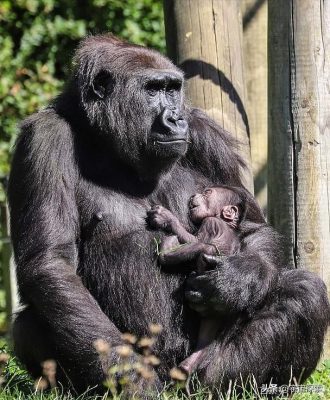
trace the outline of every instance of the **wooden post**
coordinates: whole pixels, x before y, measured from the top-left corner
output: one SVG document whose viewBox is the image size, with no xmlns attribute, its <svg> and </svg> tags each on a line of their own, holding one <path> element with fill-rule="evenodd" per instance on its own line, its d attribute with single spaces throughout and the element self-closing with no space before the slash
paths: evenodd
<svg viewBox="0 0 330 400">
<path fill-rule="evenodd" d="M 245 106 L 245 86 L 243 74 L 242 39 L 242 23 L 239 0 L 164 0 L 166 37 L 169 57 L 186 72 L 187 83 L 186 90 L 188 99 L 191 101 L 192 105 L 203 109 L 222 126 L 242 142 L 242 155 L 250 166 L 249 129 L 247 114 Z M 252 174 L 249 170 L 244 173 L 244 180 L 248 188 L 253 191 Z"/>
<path fill-rule="evenodd" d="M 254 187 L 255 195 L 260 205 L 266 214 L 267 207 L 267 139 L 267 103 L 268 105 L 267 93 L 267 0 L 242 0 L 243 27 L 243 39 L 244 57 L 245 79 L 247 91 L 247 100 L 246 104 L 249 118 L 250 138 L 252 168 L 254 180 Z"/>
<path fill-rule="evenodd" d="M 309 269 L 323 278 L 330 292 L 330 113 L 330 0 L 269 0 L 269 133 L 269 218 L 271 223 L 286 236 L 288 245 L 288 254 L 296 267 Z M 328 339 L 325 349 L 325 357 L 330 359 L 330 340 Z"/>
</svg>

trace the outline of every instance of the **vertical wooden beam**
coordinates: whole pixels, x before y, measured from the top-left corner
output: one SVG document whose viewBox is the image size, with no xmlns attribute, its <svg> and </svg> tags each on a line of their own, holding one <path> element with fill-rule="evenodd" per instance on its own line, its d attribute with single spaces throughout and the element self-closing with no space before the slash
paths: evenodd
<svg viewBox="0 0 330 400">
<path fill-rule="evenodd" d="M 267 126 L 268 122 L 267 113 L 267 105 L 268 105 L 267 92 L 267 0 L 242 0 L 243 27 L 243 41 L 244 57 L 245 79 L 247 91 L 247 97 L 246 102 L 249 119 L 250 136 L 251 156 L 255 195 L 260 205 L 266 214 L 267 207 L 267 158 L 268 152 L 267 145 L 268 139 Z"/>
<path fill-rule="evenodd" d="M 269 18 L 268 23 L 268 65 L 269 69 L 268 76 L 268 93 L 269 103 L 268 128 L 269 132 L 268 151 L 269 160 L 268 167 L 268 220 L 286 239 L 286 251 L 290 263 L 294 263 L 295 227 L 294 182 L 294 161 L 293 156 L 294 148 L 291 106 L 291 66 L 290 53 L 293 44 L 288 42 L 292 39 L 291 28 L 291 0 L 269 0 L 268 7 Z"/>
<path fill-rule="evenodd" d="M 240 9 L 240 2 L 236 0 L 164 0 L 166 36 L 169 56 L 185 71 L 187 82 L 186 90 L 188 99 L 191 101 L 192 105 L 203 109 L 222 126 L 242 142 L 242 155 L 250 166 L 249 129 L 247 114 L 245 106 L 245 85 L 243 73 L 242 36 L 242 21 Z M 253 191 L 252 174 L 249 169 L 244 175 L 245 183 Z"/>
<path fill-rule="evenodd" d="M 309 269 L 323 278 L 330 292 L 330 122 L 330 0 L 269 0 L 269 129 L 270 133 L 269 198 L 269 216 L 272 224 L 287 237 L 288 251 L 296 267 Z M 330 358 L 330 342 L 328 338 L 324 357 Z"/>
</svg>

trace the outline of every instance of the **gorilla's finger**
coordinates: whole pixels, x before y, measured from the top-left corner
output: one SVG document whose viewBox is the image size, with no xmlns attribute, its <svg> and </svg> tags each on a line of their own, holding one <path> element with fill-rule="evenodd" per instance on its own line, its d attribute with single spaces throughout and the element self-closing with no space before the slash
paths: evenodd
<svg viewBox="0 0 330 400">
<path fill-rule="evenodd" d="M 191 277 L 190 276 L 187 280 L 187 287 L 190 288 L 194 288 L 200 290 L 201 288 L 210 287 L 210 282 L 212 282 L 212 281 L 211 277 L 207 274 L 201 274 L 203 275 L 198 275 Z"/>
<path fill-rule="evenodd" d="M 197 288 L 197 284 L 196 286 L 195 283 L 196 277 L 199 276 L 195 273 L 194 275 L 190 274 L 186 281 L 186 287 L 187 289 L 192 288 Z"/>
<path fill-rule="evenodd" d="M 203 302 L 203 298 L 200 292 L 199 291 L 195 291 L 191 290 L 185 292 L 185 297 L 189 302 L 197 304 L 197 303 L 201 303 Z"/>
<path fill-rule="evenodd" d="M 191 279 L 195 278 L 198 274 L 196 271 L 191 271 L 191 272 L 188 277 L 188 280 Z"/>
<path fill-rule="evenodd" d="M 209 254 L 204 254 L 202 255 L 202 259 L 209 267 L 213 267 L 215 268 L 217 266 L 218 262 L 219 261 L 217 256 L 207 255 Z"/>
</svg>

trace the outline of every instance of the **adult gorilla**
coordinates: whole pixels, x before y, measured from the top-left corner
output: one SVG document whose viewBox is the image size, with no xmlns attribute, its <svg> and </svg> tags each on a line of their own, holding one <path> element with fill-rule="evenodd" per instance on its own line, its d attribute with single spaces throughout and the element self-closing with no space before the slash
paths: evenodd
<svg viewBox="0 0 330 400">
<path fill-rule="evenodd" d="M 26 308 L 18 314 L 14 328 L 15 351 L 32 373 L 38 374 L 41 360 L 54 358 L 78 391 L 102 382 L 106 368 L 117 360 L 115 346 L 121 343 L 121 332 L 132 332 L 140 336 L 147 334 L 149 322 L 159 322 L 164 328 L 154 351 L 163 362 L 157 372 L 161 382 L 166 379 L 168 369 L 178 364 L 193 351 L 198 330 L 196 315 L 186 304 L 185 297 L 194 304 L 203 303 L 213 312 L 224 302 L 231 312 L 227 315 L 218 339 L 219 345 L 211 348 L 200 374 L 205 383 L 214 384 L 253 372 L 259 384 L 271 378 L 276 382 L 287 382 L 291 372 L 298 377 L 304 368 L 306 377 L 315 366 L 320 354 L 328 317 L 328 306 L 325 288 L 321 280 L 309 273 L 278 275 L 283 264 L 280 253 L 275 261 L 268 256 L 268 249 L 277 239 L 265 229 L 262 235 L 253 236 L 255 251 L 230 257 L 202 276 L 191 278 L 185 287 L 186 276 L 162 272 L 157 264 L 154 241 L 155 233 L 149 230 L 145 221 L 147 211 L 154 204 L 163 204 L 189 226 L 187 207 L 189 198 L 205 186 L 220 183 L 240 185 L 239 168 L 242 161 L 235 151 L 235 141 L 201 111 L 184 106 L 183 75 L 168 59 L 151 50 L 125 43 L 109 35 L 88 37 L 79 47 L 75 59 L 75 72 L 65 91 L 47 108 L 25 120 L 16 147 L 10 180 L 9 194 L 12 234 L 20 295 Z M 92 344 L 99 338 L 109 341 L 113 349 L 107 360 L 100 360 Z M 237 315 L 244 316 L 238 326 Z"/>
</svg>

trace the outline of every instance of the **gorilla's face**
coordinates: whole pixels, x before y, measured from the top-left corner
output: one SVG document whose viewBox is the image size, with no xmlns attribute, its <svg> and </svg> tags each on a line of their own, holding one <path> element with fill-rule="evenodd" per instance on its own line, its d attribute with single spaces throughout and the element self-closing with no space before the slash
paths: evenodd
<svg viewBox="0 0 330 400">
<path fill-rule="evenodd" d="M 205 218 L 210 217 L 219 217 L 223 218 L 223 211 L 226 206 L 231 207 L 236 207 L 231 204 L 235 204 L 238 200 L 234 198 L 234 194 L 231 190 L 224 188 L 219 187 L 215 188 L 206 188 L 203 193 L 198 193 L 194 195 L 190 198 L 189 205 L 189 214 L 192 221 L 197 224 L 201 223 Z"/>
<path fill-rule="evenodd" d="M 189 213 L 190 217 L 193 222 L 198 224 L 202 222 L 204 218 L 210 217 L 214 217 L 218 214 L 220 214 L 220 210 L 219 205 L 220 207 L 219 197 L 216 189 L 212 188 L 206 188 L 203 193 L 198 193 L 194 195 L 190 198 L 189 205 Z"/>
<path fill-rule="evenodd" d="M 147 141 L 147 149 L 149 154 L 154 154 L 160 157 L 169 158 L 181 156 L 186 152 L 187 144 L 188 125 L 182 113 L 182 77 L 172 72 L 157 71 L 157 72 L 149 76 L 144 83 L 143 90 L 147 103 L 147 107 L 152 117 L 151 129 Z"/>
<path fill-rule="evenodd" d="M 138 170 L 143 170 L 145 175 L 157 170 L 163 170 L 169 167 L 187 151 L 188 137 L 188 125 L 184 115 L 183 96 L 183 77 L 175 71 L 165 71 L 150 69 L 121 80 L 118 79 L 108 104 L 109 116 L 109 133 L 114 147 L 123 159 Z"/>
<path fill-rule="evenodd" d="M 81 92 L 81 100 L 88 118 L 92 126 L 108 140 L 111 147 L 109 155 L 117 157 L 137 171 L 147 175 L 158 174 L 171 167 L 187 151 L 188 135 L 188 126 L 184 114 L 183 75 L 168 59 L 153 51 L 140 47 L 111 41 L 107 43 L 100 43 L 96 54 L 90 54 L 89 49 L 84 47 L 78 53 L 78 86 Z"/>
</svg>

